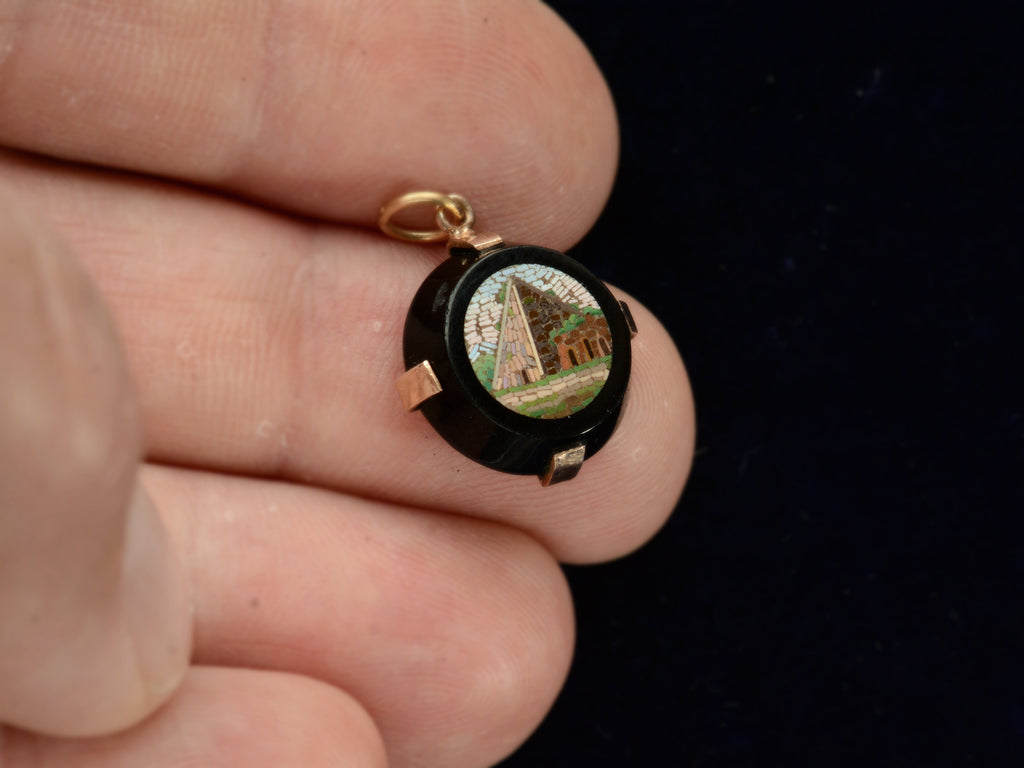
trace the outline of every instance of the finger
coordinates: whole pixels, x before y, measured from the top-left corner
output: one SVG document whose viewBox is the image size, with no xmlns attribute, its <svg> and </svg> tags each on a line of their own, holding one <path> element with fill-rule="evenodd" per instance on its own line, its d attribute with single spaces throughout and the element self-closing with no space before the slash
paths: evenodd
<svg viewBox="0 0 1024 768">
<path fill-rule="evenodd" d="M 150 468 L 143 478 L 164 512 L 196 588 L 196 658 L 199 663 L 284 670 L 323 680 L 351 693 L 378 723 L 393 767 L 426 765 L 453 768 L 492 765 L 518 745 L 543 717 L 564 681 L 573 646 L 572 606 L 563 574 L 549 554 L 531 538 L 508 527 L 463 517 L 397 507 L 290 484 L 232 478 L 178 469 Z"/>
<path fill-rule="evenodd" d="M 263 671 L 198 667 L 190 669 L 177 696 L 163 709 L 131 730 L 103 738 L 84 740 L 52 739 L 14 730 L 0 731 L 0 751 L 13 768 L 174 768 L 181 766 L 268 768 L 299 766 L 306 768 L 370 768 L 387 765 L 380 738 L 367 714 L 349 696 L 327 685 L 299 676 Z"/>
<path fill-rule="evenodd" d="M 190 619 L 184 582 L 157 515 L 135 481 L 141 447 L 136 410 L 123 360 L 108 316 L 86 278 L 59 243 L 5 193 L 0 191 L 0 446 L 0 722 L 60 735 L 92 734 L 126 726 L 146 716 L 172 692 L 187 666 L 190 646 Z"/>
<path fill-rule="evenodd" d="M 334 2 L 323 0 L 182 3 L 178 0 L 108 4 L 46 0 L 29 3 L 0 1 L 0 120 L 0 140 L 16 148 L 183 179 L 236 192 L 304 213 L 372 225 L 381 202 L 410 188 L 440 188 L 469 195 L 493 226 L 518 239 L 568 246 L 589 228 L 607 198 L 617 157 L 617 130 L 608 90 L 587 51 L 563 22 L 541 3 L 524 0 L 475 0 L 471 4 L 434 0 Z"/>
<path fill-rule="evenodd" d="M 509 522 L 532 532 L 564 560 L 590 561 L 624 554 L 642 543 L 660 526 L 674 506 L 691 463 L 694 429 L 692 402 L 683 365 L 668 334 L 641 305 L 631 304 L 641 331 L 633 342 L 634 370 L 630 398 L 616 435 L 571 483 L 544 489 L 533 478 L 509 477 L 478 466 L 446 445 L 419 415 L 402 411 L 392 383 L 402 370 L 400 350 L 403 321 L 416 288 L 440 257 L 427 249 L 401 246 L 364 233 L 290 223 L 243 206 L 140 181 L 128 181 L 6 158 L 0 169 L 49 214 L 93 270 L 117 314 L 141 389 L 150 455 L 157 460 L 287 477 L 424 507 L 437 506 Z"/>
</svg>

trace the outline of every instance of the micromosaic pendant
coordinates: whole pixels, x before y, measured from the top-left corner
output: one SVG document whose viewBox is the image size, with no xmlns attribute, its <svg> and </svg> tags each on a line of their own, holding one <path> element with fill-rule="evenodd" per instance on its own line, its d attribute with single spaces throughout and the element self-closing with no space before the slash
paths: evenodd
<svg viewBox="0 0 1024 768">
<path fill-rule="evenodd" d="M 404 330 L 405 371 L 397 385 L 407 409 L 419 409 L 446 441 L 469 458 L 496 470 L 518 474 L 537 474 L 545 485 L 574 478 L 585 459 L 597 452 L 612 435 L 625 401 L 631 366 L 630 340 L 637 332 L 627 305 L 614 298 L 605 285 L 578 262 L 559 252 L 538 246 L 507 244 L 497 235 L 474 232 L 472 207 L 459 195 L 417 191 L 395 199 L 381 209 L 381 228 L 392 237 L 421 241 L 447 239 L 449 257 L 428 276 L 413 299 Z M 408 207 L 426 203 L 435 206 L 439 230 L 409 230 L 393 224 L 393 217 Z"/>
</svg>

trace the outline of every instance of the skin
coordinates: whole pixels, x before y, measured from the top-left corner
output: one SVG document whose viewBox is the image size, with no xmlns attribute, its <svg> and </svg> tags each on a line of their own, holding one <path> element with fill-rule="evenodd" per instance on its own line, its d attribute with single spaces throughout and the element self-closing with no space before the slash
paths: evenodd
<svg viewBox="0 0 1024 768">
<path fill-rule="evenodd" d="M 557 562 L 595 563 L 626 554 L 656 533 L 678 500 L 691 460 L 694 428 L 691 395 L 682 362 L 665 330 L 636 300 L 630 302 L 638 324 L 630 402 L 615 437 L 571 482 L 544 490 L 536 480 L 490 472 L 451 450 L 421 417 L 404 413 L 394 390 L 407 303 L 444 251 L 390 240 L 372 230 L 380 203 L 409 189 L 436 188 L 464 193 L 476 207 L 478 225 L 511 240 L 567 249 L 587 231 L 605 203 L 614 175 L 618 139 L 612 103 L 599 71 L 575 35 L 544 5 L 526 0 L 404 0 L 96 3 L 83 0 L 0 1 L 0 233 L 0 667 L 0 762 L 5 768 L 218 765 L 487 766 L 511 752 L 540 722 L 566 678 L 574 637 L 571 599 Z"/>
</svg>

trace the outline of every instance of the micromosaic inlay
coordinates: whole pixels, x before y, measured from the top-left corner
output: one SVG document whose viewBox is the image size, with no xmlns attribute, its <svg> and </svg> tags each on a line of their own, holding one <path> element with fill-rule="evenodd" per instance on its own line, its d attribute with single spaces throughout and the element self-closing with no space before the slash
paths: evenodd
<svg viewBox="0 0 1024 768">
<path fill-rule="evenodd" d="M 516 264 L 497 271 L 483 282 L 470 300 L 464 323 L 466 350 L 478 379 L 488 392 L 504 406 L 518 413 L 535 418 L 562 418 L 585 408 L 600 391 L 608 377 L 612 361 L 612 341 L 607 320 L 596 300 L 577 280 L 556 268 L 539 264 Z"/>
</svg>

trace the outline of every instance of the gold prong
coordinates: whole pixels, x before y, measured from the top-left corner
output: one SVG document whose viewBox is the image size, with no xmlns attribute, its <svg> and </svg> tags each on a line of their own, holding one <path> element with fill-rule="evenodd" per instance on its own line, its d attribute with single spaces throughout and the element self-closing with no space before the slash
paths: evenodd
<svg viewBox="0 0 1024 768">
<path fill-rule="evenodd" d="M 634 338 L 638 332 L 633 316 L 626 302 L 620 300 L 619 303 L 625 317 L 630 333 L 630 339 Z"/>
<path fill-rule="evenodd" d="M 546 487 L 550 485 L 570 480 L 577 475 L 583 463 L 585 456 L 585 446 L 581 444 L 565 450 L 553 453 L 543 474 L 539 476 L 542 485 Z"/>
<path fill-rule="evenodd" d="M 447 244 L 448 254 L 463 256 L 468 254 L 472 259 L 505 245 L 503 240 L 498 234 L 469 230 L 453 233 Z"/>
<path fill-rule="evenodd" d="M 395 383 L 403 403 L 407 411 L 411 411 L 419 407 L 423 402 L 442 391 L 442 387 L 429 361 L 424 360 L 401 375 Z"/>
</svg>

